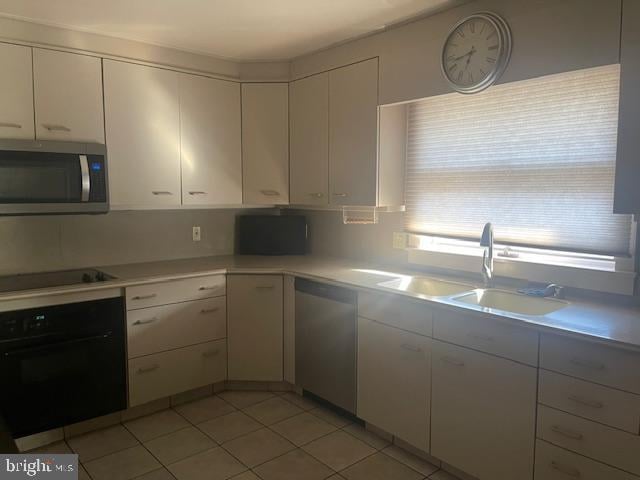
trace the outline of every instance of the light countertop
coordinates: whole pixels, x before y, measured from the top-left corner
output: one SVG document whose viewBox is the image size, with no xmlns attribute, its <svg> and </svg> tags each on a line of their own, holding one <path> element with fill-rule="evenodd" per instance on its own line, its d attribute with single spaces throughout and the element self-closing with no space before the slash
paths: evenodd
<svg viewBox="0 0 640 480">
<path fill-rule="evenodd" d="M 633 308 L 569 298 L 570 306 L 544 316 L 535 316 L 489 311 L 477 306 L 461 304 L 450 298 L 431 298 L 381 287 L 378 283 L 409 275 L 426 275 L 404 268 L 380 267 L 369 263 L 340 259 L 312 256 L 235 256 L 231 255 L 98 267 L 102 271 L 118 278 L 106 282 L 0 294 L 0 301 L 19 300 L 76 292 L 82 292 L 113 288 L 124 288 L 128 286 L 210 274 L 258 274 L 263 273 L 288 274 L 358 289 L 371 290 L 413 298 L 435 306 L 463 308 L 471 312 L 476 311 L 490 314 L 496 319 L 530 327 L 542 331 L 566 334 L 640 350 L 640 308 Z"/>
</svg>

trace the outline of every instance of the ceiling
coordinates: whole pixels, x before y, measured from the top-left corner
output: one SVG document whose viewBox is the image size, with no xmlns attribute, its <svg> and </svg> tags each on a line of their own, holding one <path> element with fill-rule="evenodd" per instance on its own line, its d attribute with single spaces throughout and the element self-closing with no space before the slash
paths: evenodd
<svg viewBox="0 0 640 480">
<path fill-rule="evenodd" d="M 0 0 L 0 15 L 40 23 L 144 42 L 239 61 L 269 61 L 290 59 L 357 37 L 381 30 L 386 26 L 461 3 L 461 0 Z"/>
</svg>

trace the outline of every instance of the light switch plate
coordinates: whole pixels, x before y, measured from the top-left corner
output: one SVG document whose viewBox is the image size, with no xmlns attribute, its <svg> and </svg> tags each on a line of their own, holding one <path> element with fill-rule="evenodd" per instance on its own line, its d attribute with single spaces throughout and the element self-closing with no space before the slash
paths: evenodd
<svg viewBox="0 0 640 480">
<path fill-rule="evenodd" d="M 192 230 L 192 237 L 194 242 L 199 242 L 201 239 L 201 230 L 200 226 L 194 226 Z"/>
<path fill-rule="evenodd" d="M 407 248 L 407 236 L 405 233 L 399 232 L 394 232 L 393 237 L 393 248 L 398 249 L 403 249 Z"/>
</svg>

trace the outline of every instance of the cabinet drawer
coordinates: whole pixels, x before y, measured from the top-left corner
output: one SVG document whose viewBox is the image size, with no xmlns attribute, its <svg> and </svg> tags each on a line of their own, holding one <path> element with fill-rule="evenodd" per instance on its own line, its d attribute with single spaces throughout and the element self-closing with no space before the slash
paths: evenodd
<svg viewBox="0 0 640 480">
<path fill-rule="evenodd" d="M 539 401 L 543 404 L 635 434 L 639 434 L 640 422 L 640 396 L 598 385 L 581 380 L 540 369 L 539 383 Z"/>
<path fill-rule="evenodd" d="M 375 293 L 358 293 L 358 315 L 385 324 L 430 337 L 432 336 L 433 322 L 433 314 L 431 308 L 423 303 L 403 299 L 396 295 L 390 295 Z"/>
<path fill-rule="evenodd" d="M 447 310 L 439 309 L 434 311 L 434 338 L 500 356 L 533 366 L 538 366 L 538 334 L 531 330 L 498 322 L 489 318 L 474 314 L 463 313 Z"/>
<path fill-rule="evenodd" d="M 129 311 L 127 315 L 128 357 L 132 358 L 218 339 L 226 338 L 226 297 L 214 297 L 214 298 L 135 310 Z"/>
<path fill-rule="evenodd" d="M 151 355 L 130 360 L 128 368 L 129 388 L 129 406 L 131 407 L 203 386 L 225 380 L 226 376 L 226 339 L 216 341 Z"/>
<path fill-rule="evenodd" d="M 573 479 L 586 480 L 638 480 L 638 477 L 560 448 L 538 439 L 536 446 L 535 480 L 569 480 Z"/>
<path fill-rule="evenodd" d="M 640 354 L 633 352 L 584 341 L 567 338 L 554 335 L 542 335 L 540 361 L 543 368 L 634 393 L 640 394 Z"/>
<path fill-rule="evenodd" d="M 541 405 L 538 411 L 538 435 L 541 439 L 588 457 L 635 474 L 640 476 L 640 458 L 637 453 L 640 449 L 640 436 L 634 435 L 584 419 Z"/>
<path fill-rule="evenodd" d="M 130 310 L 187 301 L 220 296 L 225 295 L 226 285 L 225 275 L 215 275 L 211 276 L 204 276 L 130 287 L 126 289 L 126 299 L 127 309 Z"/>
</svg>

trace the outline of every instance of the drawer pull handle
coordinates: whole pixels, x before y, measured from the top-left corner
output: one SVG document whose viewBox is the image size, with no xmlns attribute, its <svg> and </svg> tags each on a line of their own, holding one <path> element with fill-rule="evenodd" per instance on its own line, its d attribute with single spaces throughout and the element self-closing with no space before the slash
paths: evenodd
<svg viewBox="0 0 640 480">
<path fill-rule="evenodd" d="M 422 352 L 422 349 L 419 347 L 414 346 L 409 344 L 402 344 L 401 347 L 403 349 L 417 353 Z"/>
<path fill-rule="evenodd" d="M 173 195 L 173 193 L 169 191 L 152 191 L 152 194 L 157 196 L 164 195 Z"/>
<path fill-rule="evenodd" d="M 456 366 L 461 367 L 462 367 L 466 364 L 462 361 L 451 357 L 445 356 L 440 358 L 442 359 L 441 360 L 446 363 Z"/>
<path fill-rule="evenodd" d="M 606 368 L 603 363 L 595 362 L 588 360 L 574 357 L 570 359 L 570 363 L 574 364 L 574 365 L 591 369 L 596 370 L 603 370 Z"/>
<path fill-rule="evenodd" d="M 188 191 L 189 195 L 193 196 L 198 195 L 205 195 L 208 193 L 204 191 Z"/>
<path fill-rule="evenodd" d="M 71 129 L 63 125 L 42 124 L 42 127 L 49 131 L 54 131 L 71 132 Z"/>
<path fill-rule="evenodd" d="M 266 196 L 280 196 L 280 192 L 275 190 L 261 190 L 261 193 Z"/>
<path fill-rule="evenodd" d="M 581 440 L 583 439 L 583 435 L 579 433 L 568 430 L 556 425 L 554 425 L 550 428 L 553 432 L 574 440 Z"/>
<path fill-rule="evenodd" d="M 598 401 L 586 399 L 575 395 L 569 395 L 568 399 L 576 403 L 586 406 L 594 408 L 600 409 L 604 407 L 603 403 Z"/>
<path fill-rule="evenodd" d="M 217 286 L 201 286 L 200 288 L 199 286 L 199 291 L 207 291 L 214 290 L 218 288 Z"/>
<path fill-rule="evenodd" d="M 551 467 L 555 470 L 561 473 L 571 477 L 574 478 L 581 478 L 581 474 L 580 471 L 574 468 L 562 465 L 555 461 L 551 461 Z"/>
<path fill-rule="evenodd" d="M 214 350 L 213 350 L 202 353 L 202 355 L 204 358 L 208 358 L 216 356 L 220 353 L 220 350 L 218 349 Z"/>
<path fill-rule="evenodd" d="M 469 333 L 468 336 L 473 339 L 478 340 L 490 342 L 494 341 L 494 338 L 490 336 L 483 335 L 474 333 Z"/>
<path fill-rule="evenodd" d="M 143 368 L 139 368 L 137 371 L 138 374 L 143 374 L 150 373 L 160 368 L 158 364 L 156 364 L 149 367 Z"/>
<path fill-rule="evenodd" d="M 138 320 L 133 323 L 133 325 L 137 326 L 138 325 L 143 325 L 150 324 L 156 321 L 157 321 L 157 317 L 153 317 L 145 320 Z"/>
<path fill-rule="evenodd" d="M 22 125 L 21 124 L 6 122 L 0 122 L 0 127 L 10 128 L 21 129 L 22 127 Z"/>
<path fill-rule="evenodd" d="M 220 310 L 219 309 L 218 307 L 215 308 L 203 309 L 199 312 L 202 314 L 207 314 L 214 313 Z"/>
<path fill-rule="evenodd" d="M 255 288 L 259 290 L 269 290 L 274 289 L 274 287 L 273 285 L 267 286 L 256 286 Z"/>
<path fill-rule="evenodd" d="M 154 293 L 155 294 L 141 295 L 132 297 L 132 300 L 137 300 L 135 301 L 142 300 L 151 299 L 156 297 L 158 295 Z"/>
<path fill-rule="evenodd" d="M 321 198 L 325 195 L 323 193 L 317 192 L 315 193 L 309 193 L 310 196 L 317 198 Z"/>
<path fill-rule="evenodd" d="M 333 193 L 334 196 L 344 198 L 348 196 L 348 194 L 346 193 Z"/>
</svg>

